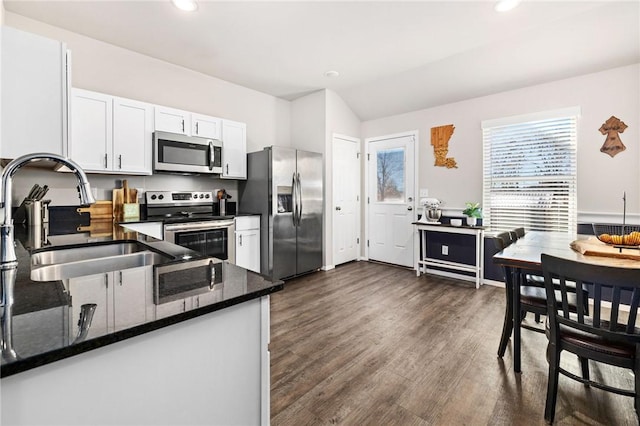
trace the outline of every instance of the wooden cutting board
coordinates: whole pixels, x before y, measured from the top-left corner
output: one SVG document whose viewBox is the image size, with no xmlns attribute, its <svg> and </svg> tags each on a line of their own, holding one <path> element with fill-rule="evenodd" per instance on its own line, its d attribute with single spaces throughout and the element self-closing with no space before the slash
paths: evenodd
<svg viewBox="0 0 640 426">
<path fill-rule="evenodd" d="M 636 249 L 620 249 L 606 244 L 600 241 L 595 237 L 592 237 L 587 239 L 574 241 L 570 244 L 572 249 L 579 252 L 584 255 L 589 256 L 611 257 L 614 258 L 636 260 L 640 260 L 640 250 Z"/>
<path fill-rule="evenodd" d="M 111 220 L 113 216 L 112 215 L 112 201 L 104 200 L 99 200 L 94 204 L 87 207 L 81 207 L 76 209 L 79 214 L 86 213 L 90 213 L 90 220 Z"/>
<path fill-rule="evenodd" d="M 137 197 L 138 190 L 134 188 L 129 188 L 128 182 L 125 178 L 122 182 L 122 188 L 117 188 L 113 189 L 112 193 L 113 209 L 112 213 L 112 217 L 118 221 L 122 221 L 124 217 L 124 204 L 138 204 Z"/>
<path fill-rule="evenodd" d="M 89 232 L 92 237 L 105 236 L 111 236 L 113 232 L 113 221 L 110 215 L 109 220 L 92 220 L 88 226 L 79 226 L 77 229 L 78 232 Z"/>
</svg>

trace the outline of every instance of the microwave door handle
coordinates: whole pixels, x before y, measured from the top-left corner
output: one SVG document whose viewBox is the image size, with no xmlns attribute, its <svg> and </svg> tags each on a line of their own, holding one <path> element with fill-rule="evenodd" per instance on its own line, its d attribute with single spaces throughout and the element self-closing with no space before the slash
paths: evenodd
<svg viewBox="0 0 640 426">
<path fill-rule="evenodd" d="M 215 285 L 215 281 L 216 277 L 214 264 L 213 260 L 210 260 L 209 263 L 209 287 L 212 291 Z"/>
<path fill-rule="evenodd" d="M 209 140 L 209 170 L 211 170 L 214 168 L 215 160 L 215 150 L 214 145 L 212 140 Z"/>
</svg>

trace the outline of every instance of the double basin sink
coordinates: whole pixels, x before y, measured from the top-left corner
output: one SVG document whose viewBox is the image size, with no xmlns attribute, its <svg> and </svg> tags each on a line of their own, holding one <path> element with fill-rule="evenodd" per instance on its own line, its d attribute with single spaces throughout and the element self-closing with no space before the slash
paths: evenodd
<svg viewBox="0 0 640 426">
<path fill-rule="evenodd" d="M 135 241 L 117 241 L 104 244 L 93 244 L 80 247 L 52 249 L 31 254 L 31 281 L 55 281 L 139 267 L 164 263 L 174 260 L 173 257 L 156 251 L 145 244 Z"/>
</svg>

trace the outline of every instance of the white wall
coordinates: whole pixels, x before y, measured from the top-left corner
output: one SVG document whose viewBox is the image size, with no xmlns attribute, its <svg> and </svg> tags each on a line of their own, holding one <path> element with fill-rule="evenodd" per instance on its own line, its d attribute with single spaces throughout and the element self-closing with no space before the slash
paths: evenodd
<svg viewBox="0 0 640 426">
<path fill-rule="evenodd" d="M 445 201 L 444 209 L 461 210 L 466 201 L 482 201 L 482 142 L 481 121 L 491 119 L 579 105 L 583 113 L 578 123 L 578 207 L 580 220 L 614 220 L 621 215 L 623 190 L 627 192 L 627 211 L 640 221 L 640 64 L 639 64 L 468 100 L 390 117 L 362 122 L 361 137 L 366 138 L 419 128 L 421 145 L 419 163 L 419 187 L 429 189 L 429 195 Z M 434 166 L 433 150 L 430 144 L 430 128 L 453 123 L 456 129 L 449 143 L 449 156 L 456 158 L 458 169 L 448 169 Z M 620 136 L 627 149 L 613 158 L 598 151 L 606 138 L 597 129 L 613 114 L 629 126 Z"/>
</svg>

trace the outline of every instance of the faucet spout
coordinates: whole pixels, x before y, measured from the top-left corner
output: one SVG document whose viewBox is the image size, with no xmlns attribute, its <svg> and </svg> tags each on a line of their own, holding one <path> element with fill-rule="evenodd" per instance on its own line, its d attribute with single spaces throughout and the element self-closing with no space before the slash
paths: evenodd
<svg viewBox="0 0 640 426">
<path fill-rule="evenodd" d="M 3 207 L 3 220 L 0 226 L 0 277 L 2 293 L 1 297 L 3 308 L 1 323 L 2 338 L 0 342 L 0 351 L 3 359 L 18 359 L 14 349 L 11 338 L 12 332 L 11 320 L 14 295 L 14 288 L 18 263 L 15 251 L 13 219 L 12 218 L 12 183 L 13 177 L 18 170 L 29 163 L 42 160 L 56 162 L 69 168 L 74 174 L 78 181 L 78 191 L 82 204 L 94 204 L 95 200 L 91 193 L 90 185 L 85 173 L 78 164 L 71 160 L 54 153 L 33 153 L 16 158 L 6 165 L 2 173 L 1 180 L 2 197 L 1 207 Z"/>
</svg>

